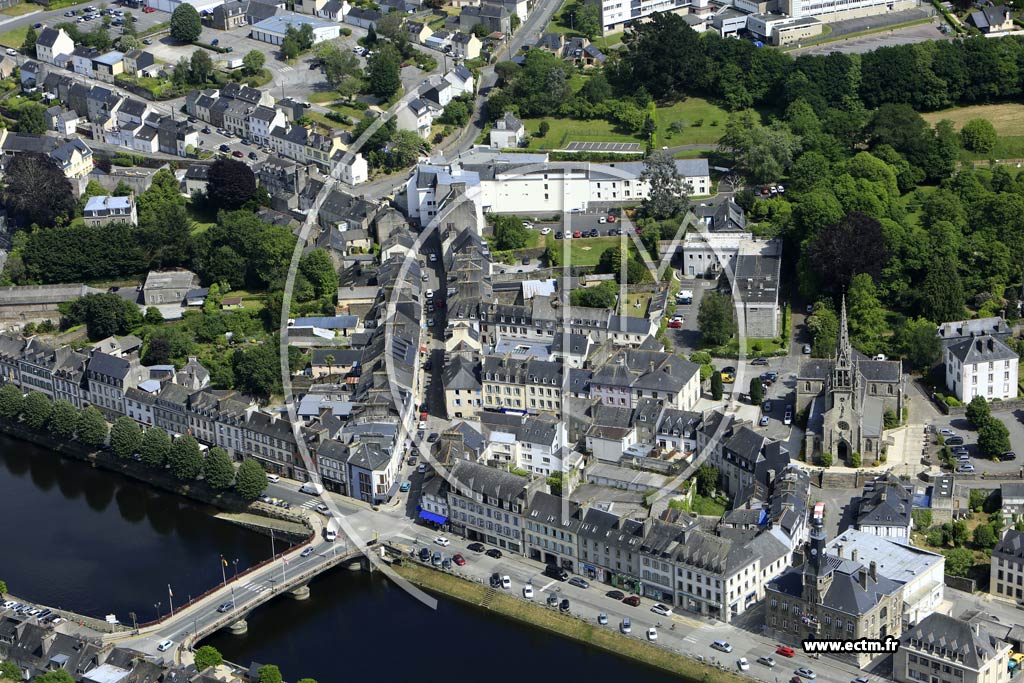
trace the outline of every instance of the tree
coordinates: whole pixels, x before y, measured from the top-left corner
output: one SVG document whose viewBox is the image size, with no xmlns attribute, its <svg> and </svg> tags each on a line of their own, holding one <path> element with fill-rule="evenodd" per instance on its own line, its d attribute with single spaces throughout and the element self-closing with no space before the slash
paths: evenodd
<svg viewBox="0 0 1024 683">
<path fill-rule="evenodd" d="M 317 57 L 326 80 L 331 87 L 340 92 L 346 88 L 345 84 L 359 84 L 363 72 L 362 67 L 357 57 L 349 51 L 342 51 L 336 44 L 325 42 L 317 46 Z"/>
<path fill-rule="evenodd" d="M 992 419 L 991 410 L 986 398 L 982 395 L 977 395 L 969 403 L 966 409 L 966 416 L 969 422 L 977 429 L 979 429 L 990 420 Z"/>
<path fill-rule="evenodd" d="M 8 161 L 6 172 L 6 189 L 4 196 L 7 209 L 23 227 L 32 224 L 48 227 L 66 222 L 73 216 L 77 205 L 70 183 L 56 163 L 45 155 L 34 153 L 17 154 Z"/>
<path fill-rule="evenodd" d="M 0 389 L 0 417 L 10 420 L 16 420 L 21 414 L 24 407 L 24 399 L 20 389 L 11 384 L 4 384 Z"/>
<path fill-rule="evenodd" d="M 73 301 L 68 308 L 66 316 L 71 323 L 86 323 L 88 336 L 91 341 L 97 341 L 113 335 L 126 334 L 141 325 L 142 317 L 136 305 L 111 292 L 99 294 L 90 294 Z"/>
<path fill-rule="evenodd" d="M 181 43 L 192 43 L 198 39 L 202 31 L 201 17 L 195 7 L 185 2 L 176 7 L 171 16 L 170 23 L 170 34 L 173 39 Z"/>
<path fill-rule="evenodd" d="M 976 547 L 983 549 L 991 549 L 995 546 L 997 539 L 996 533 L 990 524 L 981 524 L 974 529 L 973 536 L 973 541 Z"/>
<path fill-rule="evenodd" d="M 74 683 L 74 679 L 65 669 L 56 669 L 58 670 L 49 671 L 32 679 L 33 683 Z"/>
<path fill-rule="evenodd" d="M 857 343 L 859 347 L 867 353 L 871 353 L 877 350 L 877 346 L 886 330 L 885 310 L 877 297 L 875 285 L 870 275 L 866 273 L 859 273 L 852 278 L 846 297 L 850 332 L 851 336 Z"/>
<path fill-rule="evenodd" d="M 48 128 L 45 118 L 45 108 L 40 104 L 33 102 L 28 102 L 22 106 L 18 114 L 18 131 L 23 133 L 34 134 L 41 134 L 48 130 Z"/>
<path fill-rule="evenodd" d="M 265 63 L 265 57 L 264 53 L 258 50 L 250 50 L 243 58 L 243 68 L 245 73 L 253 76 L 261 73 Z"/>
<path fill-rule="evenodd" d="M 88 446 L 98 448 L 106 443 L 109 432 L 108 424 L 101 413 L 93 406 L 88 406 L 79 413 L 77 428 L 77 437 L 79 441 Z"/>
<path fill-rule="evenodd" d="M 926 318 L 940 323 L 961 319 L 963 315 L 964 303 L 965 299 L 963 285 L 954 262 L 950 259 L 940 259 L 931 264 L 920 291 L 920 302 L 921 314 Z"/>
<path fill-rule="evenodd" d="M 749 395 L 751 404 L 756 405 L 760 405 L 764 399 L 764 389 L 760 377 L 755 376 L 750 379 L 749 386 Z"/>
<path fill-rule="evenodd" d="M 237 472 L 234 486 L 237 493 L 246 500 L 254 500 L 263 493 L 267 486 L 266 474 L 262 466 L 255 459 L 247 458 L 240 465 Z"/>
<path fill-rule="evenodd" d="M 215 490 L 222 491 L 231 487 L 234 482 L 235 472 L 229 455 L 222 447 L 214 447 L 209 452 L 203 462 L 203 476 L 208 485 Z"/>
<path fill-rule="evenodd" d="M 596 4 L 578 1 L 573 8 L 573 28 L 589 40 L 592 40 L 601 33 L 601 27 L 598 9 Z"/>
<path fill-rule="evenodd" d="M 585 287 L 573 290 L 570 294 L 570 300 L 572 305 L 582 307 L 608 309 L 614 307 L 617 295 L 617 291 L 614 282 L 606 281 L 597 286 Z"/>
<path fill-rule="evenodd" d="M 281 52 L 283 57 L 287 60 L 292 60 L 298 57 L 301 51 L 297 37 L 288 34 L 283 40 L 281 44 Z"/>
<path fill-rule="evenodd" d="M 952 523 L 950 535 L 951 535 L 951 540 L 954 546 L 961 546 L 967 543 L 968 539 L 968 532 L 966 522 L 962 520 L 959 520 Z"/>
<path fill-rule="evenodd" d="M 405 18 L 403 12 L 389 12 L 379 19 L 376 24 L 376 29 L 377 34 L 391 41 L 400 51 L 403 44 L 408 42 L 403 27 L 405 22 Z"/>
<path fill-rule="evenodd" d="M 49 431 L 60 439 L 65 440 L 72 438 L 75 433 L 78 417 L 78 411 L 69 401 L 63 400 L 58 400 L 53 403 L 47 423 Z"/>
<path fill-rule="evenodd" d="M 923 318 L 909 319 L 903 321 L 896 331 L 895 338 L 896 347 L 910 362 L 913 366 L 923 372 L 934 366 L 940 360 L 942 349 L 941 343 L 936 333 L 936 325 L 930 321 Z"/>
<path fill-rule="evenodd" d="M 710 497 L 715 493 L 718 483 L 720 474 L 718 468 L 706 463 L 700 466 L 696 472 L 697 494 L 706 497 Z"/>
<path fill-rule="evenodd" d="M 147 466 L 156 469 L 165 468 L 171 448 L 171 440 L 166 431 L 158 427 L 151 427 L 144 433 L 139 450 L 142 462 Z"/>
<path fill-rule="evenodd" d="M 250 167 L 246 164 L 234 159 L 222 158 L 214 162 L 209 168 L 208 175 L 207 196 L 212 207 L 217 210 L 233 211 L 240 209 L 251 200 L 256 197 L 257 189 L 255 177 Z"/>
<path fill-rule="evenodd" d="M 698 324 L 704 344 L 710 346 L 719 346 L 725 344 L 733 337 L 737 330 L 732 301 L 729 295 L 709 290 L 702 298 L 698 314 Z"/>
<path fill-rule="evenodd" d="M 542 120 L 538 127 L 538 134 L 540 138 L 546 137 L 550 129 L 550 123 L 546 120 Z"/>
<path fill-rule="evenodd" d="M 1006 426 L 999 420 L 995 418 L 989 418 L 978 430 L 978 445 L 983 454 L 990 458 L 998 456 L 1010 450 L 1010 445 L 1009 432 Z"/>
<path fill-rule="evenodd" d="M 162 314 L 158 308 L 154 306 L 148 306 L 144 316 L 144 322 L 148 325 L 158 325 L 164 322 L 164 319 Z"/>
<path fill-rule="evenodd" d="M 38 391 L 33 391 L 26 396 L 24 402 L 24 420 L 26 425 L 32 429 L 38 430 L 43 428 L 49 419 L 52 406 L 50 399 L 44 394 Z"/>
<path fill-rule="evenodd" d="M 685 212 L 688 206 L 688 200 L 686 188 L 676 166 L 675 160 L 670 154 L 663 152 L 656 152 L 645 159 L 641 180 L 649 183 L 650 189 L 647 196 L 642 203 L 644 214 L 649 217 L 660 220 L 676 217 Z"/>
<path fill-rule="evenodd" d="M 194 654 L 194 661 L 196 668 L 200 673 L 210 667 L 215 667 L 220 666 L 223 662 L 223 658 L 220 652 L 212 646 L 208 645 L 204 645 L 197 649 Z"/>
<path fill-rule="evenodd" d="M 329 297 L 332 301 L 336 295 L 339 284 L 338 276 L 331 258 L 324 249 L 314 249 L 302 256 L 298 267 L 299 271 L 312 285 L 315 298 Z"/>
<path fill-rule="evenodd" d="M 277 665 L 263 665 L 258 672 L 258 683 L 282 683 L 282 676 Z"/>
<path fill-rule="evenodd" d="M 18 681 L 22 680 L 23 675 L 20 667 L 10 660 L 6 660 L 0 663 L 0 679 L 7 679 L 11 681 Z M 1 595 L 6 592 L 6 587 L 0 593 Z"/>
<path fill-rule="evenodd" d="M 730 116 L 724 134 L 719 143 L 720 147 L 734 153 L 740 166 L 747 169 L 756 182 L 768 182 L 776 179 L 787 170 L 801 150 L 801 138 L 793 134 L 786 122 L 776 121 L 768 126 L 763 126 L 755 112 L 748 110 Z"/>
<path fill-rule="evenodd" d="M 208 52 L 204 49 L 198 49 L 192 52 L 190 63 L 190 81 L 192 85 L 200 86 L 205 84 L 212 79 L 214 68 L 213 62 Z"/>
<path fill-rule="evenodd" d="M 518 249 L 525 247 L 530 237 L 530 231 L 522 225 L 522 221 L 518 216 L 510 215 L 490 215 L 489 219 L 494 227 L 495 242 L 494 248 L 499 251 Z"/>
<path fill-rule="evenodd" d="M 394 45 L 384 44 L 368 59 L 367 72 L 367 86 L 371 94 L 385 100 L 389 99 L 401 89 L 401 79 L 400 75 L 401 57 Z"/>
<path fill-rule="evenodd" d="M 280 391 L 281 373 L 277 347 L 269 343 L 265 343 L 252 347 L 236 350 L 232 359 L 232 363 L 237 383 L 237 388 L 247 393 L 262 397 L 268 397 L 272 394 Z"/>
<path fill-rule="evenodd" d="M 197 440 L 189 435 L 179 436 L 172 444 L 168 457 L 168 463 L 172 473 L 179 479 L 187 482 L 195 480 L 202 471 L 203 463 L 203 457 Z"/>
<path fill-rule="evenodd" d="M 945 572 L 950 575 L 955 576 L 967 577 L 973 567 L 974 561 L 974 557 L 972 552 L 966 548 L 962 547 L 955 548 L 942 551 L 946 558 L 945 565 Z"/>
<path fill-rule="evenodd" d="M 110 444 L 113 451 L 119 458 L 125 459 L 130 457 L 138 451 L 142 443 L 143 435 L 140 427 L 134 420 L 123 415 L 115 421 L 112 427 L 110 435 Z"/>
<path fill-rule="evenodd" d="M 992 152 L 998 137 L 997 132 L 993 124 L 987 119 L 978 118 L 967 121 L 963 126 L 960 132 L 961 144 L 966 150 L 982 153 Z"/>
<path fill-rule="evenodd" d="M 38 38 L 38 34 L 33 27 L 29 27 L 26 33 L 21 47 L 21 51 L 31 58 L 36 58 L 36 45 Z"/>
<path fill-rule="evenodd" d="M 808 251 L 808 259 L 820 283 L 830 291 L 838 291 L 849 287 L 855 274 L 866 273 L 876 280 L 889 259 L 881 224 L 878 220 L 855 210 L 840 221 L 825 228 L 812 238 Z"/>
<path fill-rule="evenodd" d="M 724 392 L 723 380 L 720 372 L 713 368 L 713 371 L 711 375 L 711 380 L 710 387 L 713 400 L 721 400 Z"/>
</svg>

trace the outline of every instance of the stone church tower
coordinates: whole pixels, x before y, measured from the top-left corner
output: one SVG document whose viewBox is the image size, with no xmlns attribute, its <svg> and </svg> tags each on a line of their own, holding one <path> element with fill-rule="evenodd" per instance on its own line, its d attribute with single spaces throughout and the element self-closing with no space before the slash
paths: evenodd
<svg viewBox="0 0 1024 683">
<path fill-rule="evenodd" d="M 863 436 L 863 416 L 861 400 L 860 374 L 849 337 L 845 295 L 842 300 L 836 354 L 826 386 L 826 409 L 824 415 L 823 438 L 823 450 L 842 460 L 847 460 L 853 452 L 859 452 L 863 457 L 874 456 L 873 452 L 865 448 Z"/>
</svg>

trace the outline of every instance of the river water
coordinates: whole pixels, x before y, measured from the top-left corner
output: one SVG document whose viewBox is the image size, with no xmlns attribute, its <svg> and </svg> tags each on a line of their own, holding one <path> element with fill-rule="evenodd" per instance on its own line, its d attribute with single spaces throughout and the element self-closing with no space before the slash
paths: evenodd
<svg viewBox="0 0 1024 683">
<path fill-rule="evenodd" d="M 0 516 L 5 550 L 0 555 L 0 578 L 19 597 L 97 617 L 113 614 L 130 624 L 132 611 L 142 623 L 169 609 L 168 583 L 178 605 L 221 581 L 221 554 L 229 561 L 227 575 L 253 565 L 271 556 L 271 539 L 211 517 L 208 508 L 16 440 L 0 435 Z M 678 681 L 666 674 L 442 598 L 436 611 L 426 608 L 381 576 L 336 569 L 312 581 L 310 600 L 298 601 L 286 596 L 267 603 L 249 616 L 249 631 L 240 637 L 221 631 L 207 640 L 233 662 L 277 663 L 289 682 L 306 676 L 328 683 L 356 676 L 429 683 L 465 679 L 485 679 L 490 683 L 520 683 L 530 675 L 561 681 Z"/>
</svg>

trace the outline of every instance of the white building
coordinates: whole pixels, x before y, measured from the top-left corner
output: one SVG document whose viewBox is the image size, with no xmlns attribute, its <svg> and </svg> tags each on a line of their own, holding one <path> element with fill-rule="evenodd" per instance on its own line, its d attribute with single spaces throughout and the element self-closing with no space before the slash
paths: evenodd
<svg viewBox="0 0 1024 683">
<path fill-rule="evenodd" d="M 976 620 L 966 621 L 936 612 L 902 634 L 899 647 L 893 658 L 892 676 L 899 683 L 914 683 L 955 681 L 959 683 L 1007 683 L 1010 679 L 1009 659 L 1011 645 L 997 636 L 1006 636 L 1006 629 L 990 622 L 983 624 Z M 998 635 L 989 631 L 999 629 Z"/>
<path fill-rule="evenodd" d="M 634 0 L 628 3 L 621 0 L 601 0 L 598 4 L 600 21 L 603 34 L 607 34 L 623 30 L 628 25 L 634 22 L 639 22 L 653 15 L 665 12 L 681 14 L 688 14 L 692 8 L 708 8 L 707 0 Z"/>
<path fill-rule="evenodd" d="M 497 120 L 492 127 L 490 134 L 490 147 L 498 149 L 519 147 L 525 138 L 525 127 L 522 121 L 510 112 L 506 112 L 503 117 Z"/>
<path fill-rule="evenodd" d="M 413 98 L 403 106 L 399 108 L 396 118 L 397 126 L 399 130 L 413 131 L 423 139 L 429 138 L 432 125 L 435 115 L 440 115 L 441 110 L 433 108 L 426 100 L 419 98 Z"/>
<path fill-rule="evenodd" d="M 466 183 L 468 193 L 485 213 L 519 213 L 527 206 L 535 214 L 568 212 L 576 210 L 586 210 L 591 203 L 636 203 L 647 197 L 649 184 L 639 178 L 645 167 L 642 162 L 584 163 L 572 162 L 550 162 L 546 154 L 510 154 L 487 148 L 475 148 L 452 162 L 442 161 L 420 165 L 407 184 L 408 214 L 413 218 L 429 218 L 434 215 L 431 209 L 453 183 Z M 711 185 L 707 159 L 676 160 L 677 171 L 688 186 L 691 195 L 708 195 Z"/>
<path fill-rule="evenodd" d="M 357 152 L 353 153 L 340 151 L 335 154 L 336 161 L 334 165 L 338 178 L 343 182 L 353 186 L 365 182 L 368 178 L 368 163 L 361 153 Z"/>
<path fill-rule="evenodd" d="M 779 0 L 779 12 L 795 18 L 814 17 L 827 22 L 833 22 L 856 18 L 879 16 L 915 8 L 920 4 L 916 0 Z"/>
<path fill-rule="evenodd" d="M 255 144 L 264 145 L 269 143 L 270 133 L 277 126 L 283 126 L 287 123 L 283 110 L 265 106 L 258 106 L 248 117 L 248 136 Z"/>
<path fill-rule="evenodd" d="M 69 57 L 75 49 L 74 40 L 62 29 L 46 27 L 39 32 L 36 44 L 36 55 L 38 60 L 50 64 L 56 64 L 61 55 Z"/>
<path fill-rule="evenodd" d="M 251 31 L 251 38 L 275 45 L 282 45 L 288 26 L 300 29 L 305 23 L 313 27 L 314 44 L 338 38 L 340 34 L 340 24 L 313 17 L 296 14 L 285 13 L 274 16 L 254 24 Z"/>
<path fill-rule="evenodd" d="M 976 396 L 982 396 L 988 400 L 1007 400 L 1016 398 L 1018 390 L 1018 374 L 1019 356 L 996 336 L 986 334 L 956 342 L 945 348 L 946 387 L 963 403 L 968 403 Z"/>
<path fill-rule="evenodd" d="M 917 623 L 938 609 L 944 599 L 944 570 L 945 556 L 854 529 L 848 529 L 827 544 L 827 552 L 842 559 L 848 559 L 865 564 L 876 563 L 877 571 L 888 578 L 902 584 L 903 616 L 906 623 Z"/>
</svg>

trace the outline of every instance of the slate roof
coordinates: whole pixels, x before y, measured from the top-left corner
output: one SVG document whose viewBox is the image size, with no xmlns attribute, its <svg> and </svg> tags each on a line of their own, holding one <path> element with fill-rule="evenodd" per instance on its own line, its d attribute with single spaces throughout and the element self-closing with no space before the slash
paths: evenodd
<svg viewBox="0 0 1024 683">
<path fill-rule="evenodd" d="M 977 633 L 971 623 L 938 612 L 934 612 L 923 619 L 920 623 L 904 632 L 900 639 L 901 646 L 912 651 L 925 652 L 932 656 L 977 670 L 1007 646 L 980 627 Z"/>
<path fill-rule="evenodd" d="M 890 473 L 867 483 L 861 498 L 856 517 L 856 525 L 907 527 L 911 524 L 912 497 L 900 480 Z"/>
<path fill-rule="evenodd" d="M 360 441 L 353 443 L 350 447 L 347 463 L 367 470 L 382 470 L 386 468 L 389 463 L 391 458 L 391 454 L 383 450 L 376 443 Z"/>
<path fill-rule="evenodd" d="M 130 362 L 124 359 L 100 352 L 96 352 L 91 355 L 88 364 L 88 368 L 89 372 L 98 374 L 118 380 L 122 380 L 129 374 L 130 368 Z"/>
<path fill-rule="evenodd" d="M 1002 539 L 996 545 L 992 553 L 993 557 L 1000 557 L 1006 559 L 1012 559 L 1019 562 L 1024 561 L 1024 532 L 1008 529 Z"/>
<path fill-rule="evenodd" d="M 445 390 L 466 390 L 479 391 L 481 387 L 479 371 L 479 364 L 475 359 L 462 355 L 456 355 L 449 360 L 444 369 L 443 376 L 443 385 Z"/>
<path fill-rule="evenodd" d="M 525 489 L 529 482 L 526 478 L 512 473 L 463 460 L 456 460 L 451 469 L 451 479 L 461 487 L 470 489 L 474 492 L 505 501 L 513 500 L 523 495 Z"/>
<path fill-rule="evenodd" d="M 952 344 L 949 348 L 950 352 L 962 363 L 967 365 L 1017 359 L 1018 355 L 997 337 L 988 334 L 968 339 Z"/>
<path fill-rule="evenodd" d="M 832 574 L 832 579 L 822 602 L 823 607 L 855 616 L 863 615 L 873 609 L 884 596 L 893 594 L 901 590 L 902 584 L 879 574 L 873 579 L 868 572 L 866 579 L 866 589 L 860 582 L 860 571 L 868 571 L 861 563 L 839 558 L 831 555 L 825 555 L 825 565 L 822 570 L 824 574 Z M 768 583 L 768 587 L 782 593 L 798 598 L 803 598 L 803 589 L 804 583 L 803 568 L 789 568 L 785 573 Z"/>
</svg>

